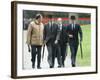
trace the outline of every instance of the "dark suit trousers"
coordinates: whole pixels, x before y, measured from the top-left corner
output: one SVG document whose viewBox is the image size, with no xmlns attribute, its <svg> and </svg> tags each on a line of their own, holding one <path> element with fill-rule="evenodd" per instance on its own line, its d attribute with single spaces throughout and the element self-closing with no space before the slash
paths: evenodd
<svg viewBox="0 0 100 80">
<path fill-rule="evenodd" d="M 41 59 L 41 46 L 31 45 L 31 49 L 32 49 L 31 53 L 32 59 L 31 59 L 33 67 L 34 65 L 35 67 L 35 62 L 36 56 L 37 54 L 37 67 L 40 67 Z"/>
<path fill-rule="evenodd" d="M 59 66 L 63 65 L 62 64 L 61 55 L 61 49 L 59 44 L 55 44 L 57 45 L 53 45 L 53 56 L 52 54 L 53 58 L 53 66 L 54 68 L 55 61 L 55 57 L 57 57 L 58 65 Z"/>
<path fill-rule="evenodd" d="M 50 66 L 54 65 L 52 63 L 52 51 L 53 47 L 52 44 L 47 44 L 48 56 L 48 60 L 49 66 Z"/>
<path fill-rule="evenodd" d="M 63 44 L 64 45 L 60 45 L 61 49 L 61 54 L 62 58 L 61 56 L 62 62 L 63 67 L 64 66 L 64 62 L 67 55 L 67 51 L 66 53 L 67 49 L 67 45 Z"/>
<path fill-rule="evenodd" d="M 72 42 L 69 42 L 71 53 L 71 64 L 74 65 L 75 65 L 76 61 L 76 57 L 78 48 L 78 43 L 74 41 L 70 41 Z"/>
</svg>

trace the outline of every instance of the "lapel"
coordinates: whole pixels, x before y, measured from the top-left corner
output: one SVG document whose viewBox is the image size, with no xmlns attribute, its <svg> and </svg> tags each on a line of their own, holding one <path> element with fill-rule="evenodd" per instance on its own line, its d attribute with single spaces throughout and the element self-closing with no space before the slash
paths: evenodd
<svg viewBox="0 0 100 80">
<path fill-rule="evenodd" d="M 72 24 L 69 25 L 69 30 L 72 31 L 73 31 L 72 28 Z"/>
<path fill-rule="evenodd" d="M 70 26 L 72 31 L 74 31 L 76 28 L 76 24 L 71 24 L 71 26 Z"/>
<path fill-rule="evenodd" d="M 52 31 L 52 27 L 53 25 L 50 21 L 48 24 L 48 29 L 51 33 Z"/>
<path fill-rule="evenodd" d="M 76 24 L 74 24 L 74 31 L 76 28 Z"/>
</svg>

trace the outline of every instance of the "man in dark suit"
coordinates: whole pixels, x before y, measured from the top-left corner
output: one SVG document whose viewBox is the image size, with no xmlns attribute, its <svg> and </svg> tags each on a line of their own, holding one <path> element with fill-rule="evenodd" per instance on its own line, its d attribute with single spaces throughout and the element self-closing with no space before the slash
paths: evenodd
<svg viewBox="0 0 100 80">
<path fill-rule="evenodd" d="M 67 26 L 63 25 L 62 20 L 61 18 L 58 18 L 57 23 L 58 21 L 58 26 L 60 29 L 60 33 L 59 31 L 60 38 L 58 43 L 60 44 L 61 54 L 62 66 L 65 67 L 65 66 L 64 62 L 67 54 L 67 45 L 68 39 L 67 30 Z"/>
<path fill-rule="evenodd" d="M 44 30 L 44 42 L 47 46 L 48 52 L 48 61 L 50 68 L 53 68 L 54 67 L 54 63 L 56 54 L 56 51 L 58 51 L 58 56 L 59 54 L 60 56 L 59 52 L 60 54 L 60 50 L 58 44 L 57 46 L 58 40 L 58 35 L 57 35 L 59 31 L 59 29 L 57 25 L 57 23 L 56 25 L 53 21 L 52 15 L 49 15 L 49 19 L 50 19 L 48 23 L 48 24 L 45 25 Z M 61 58 L 59 56 L 57 57 L 58 59 L 59 68 L 61 65 Z"/>
<path fill-rule="evenodd" d="M 75 23 L 76 21 L 76 17 L 75 16 L 71 16 L 71 25 L 70 23 L 67 27 L 67 30 L 69 38 L 69 44 L 71 52 L 71 61 L 72 67 L 75 67 L 76 65 L 76 57 L 78 48 L 79 40 L 78 33 L 80 37 L 80 43 L 82 40 L 82 31 L 80 25 Z"/>
</svg>

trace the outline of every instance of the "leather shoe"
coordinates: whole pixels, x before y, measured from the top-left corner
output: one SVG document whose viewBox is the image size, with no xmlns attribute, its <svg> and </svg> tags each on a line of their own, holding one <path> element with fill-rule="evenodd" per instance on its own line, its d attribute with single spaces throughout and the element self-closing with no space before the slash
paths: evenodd
<svg viewBox="0 0 100 80">
<path fill-rule="evenodd" d="M 40 65 L 39 67 L 36 68 L 41 69 Z"/>
<path fill-rule="evenodd" d="M 58 67 L 59 68 L 61 68 L 60 64 Z"/>
<path fill-rule="evenodd" d="M 72 64 L 72 67 L 76 67 L 75 64 Z"/>
<path fill-rule="evenodd" d="M 50 68 L 53 68 L 53 66 L 50 66 Z"/>
</svg>

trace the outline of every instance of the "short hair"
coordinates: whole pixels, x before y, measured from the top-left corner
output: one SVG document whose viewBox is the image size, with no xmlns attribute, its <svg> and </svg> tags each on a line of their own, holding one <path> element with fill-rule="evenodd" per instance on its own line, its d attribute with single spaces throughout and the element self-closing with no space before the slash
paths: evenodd
<svg viewBox="0 0 100 80">
<path fill-rule="evenodd" d="M 73 14 L 70 18 L 71 20 L 75 20 L 76 18 Z"/>
<path fill-rule="evenodd" d="M 36 14 L 35 19 L 38 19 L 43 16 L 40 14 Z"/>
</svg>

